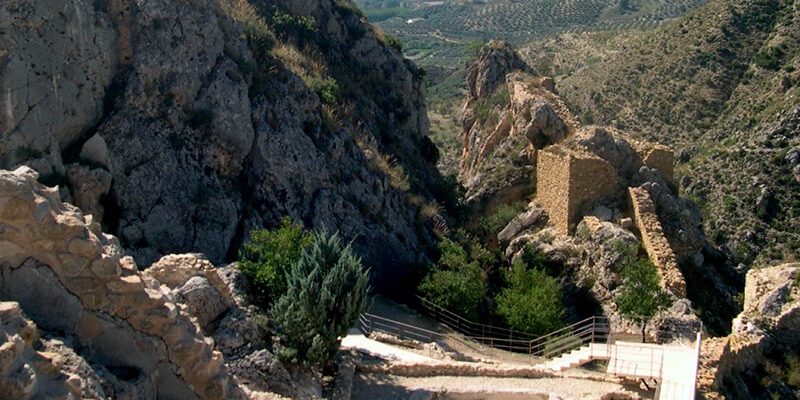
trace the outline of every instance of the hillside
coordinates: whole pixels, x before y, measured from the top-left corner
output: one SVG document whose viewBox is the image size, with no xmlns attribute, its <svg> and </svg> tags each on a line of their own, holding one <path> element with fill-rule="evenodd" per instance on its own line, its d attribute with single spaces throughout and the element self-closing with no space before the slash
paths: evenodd
<svg viewBox="0 0 800 400">
<path fill-rule="evenodd" d="M 800 23 L 797 1 L 716 1 L 682 19 L 650 32 L 613 35 L 573 35 L 556 45 L 554 40 L 531 44 L 524 53 L 532 64 L 557 75 L 558 90 L 584 123 L 610 124 L 639 136 L 671 144 L 680 150 L 680 191 L 696 202 L 704 212 L 706 234 L 737 263 L 764 265 L 797 258 L 798 182 L 792 170 L 796 164 L 793 148 L 799 144 L 795 109 L 798 105 L 798 35 Z"/>
</svg>

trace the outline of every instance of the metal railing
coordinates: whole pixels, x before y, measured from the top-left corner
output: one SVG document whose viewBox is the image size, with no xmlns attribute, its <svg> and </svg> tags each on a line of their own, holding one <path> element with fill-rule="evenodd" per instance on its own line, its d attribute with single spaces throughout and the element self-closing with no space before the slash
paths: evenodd
<svg viewBox="0 0 800 400">
<path fill-rule="evenodd" d="M 496 338 L 500 340 L 507 339 L 511 341 L 527 340 L 534 339 L 537 335 L 513 329 L 483 324 L 471 321 L 440 306 L 424 298 L 418 296 L 417 298 L 425 313 L 447 327 L 466 336 L 475 337 L 487 337 Z"/>
<path fill-rule="evenodd" d="M 525 353 L 535 357 L 554 358 L 590 343 L 607 342 L 610 332 L 610 326 L 607 318 L 596 316 L 588 318 L 543 336 L 517 330 L 478 323 L 468 320 L 421 297 L 417 297 L 426 314 L 445 326 L 475 342 L 502 350 L 518 353 Z"/>
<path fill-rule="evenodd" d="M 359 316 L 359 328 L 366 337 L 373 332 L 383 332 L 397 337 L 401 339 L 409 339 L 429 343 L 443 338 L 443 334 L 438 332 L 433 331 L 411 325 L 372 314 L 364 313 Z"/>
</svg>

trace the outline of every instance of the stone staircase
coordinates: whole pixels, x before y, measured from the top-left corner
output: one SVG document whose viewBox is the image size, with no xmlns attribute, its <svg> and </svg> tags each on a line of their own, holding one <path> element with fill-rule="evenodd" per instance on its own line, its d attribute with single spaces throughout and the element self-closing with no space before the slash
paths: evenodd
<svg viewBox="0 0 800 400">
<path fill-rule="evenodd" d="M 553 371 L 562 371 L 582 365 L 596 359 L 608 359 L 608 345 L 600 343 L 591 343 L 576 349 L 550 360 L 543 364 L 542 367 Z"/>
</svg>

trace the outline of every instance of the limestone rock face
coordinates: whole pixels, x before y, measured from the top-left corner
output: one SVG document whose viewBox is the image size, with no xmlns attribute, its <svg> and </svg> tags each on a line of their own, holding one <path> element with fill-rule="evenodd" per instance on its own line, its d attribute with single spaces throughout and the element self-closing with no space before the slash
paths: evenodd
<svg viewBox="0 0 800 400">
<path fill-rule="evenodd" d="M 481 50 L 476 61 L 468 68 L 467 75 L 468 95 L 461 112 L 462 136 L 463 147 L 459 170 L 459 179 L 467 190 L 465 202 L 479 212 L 492 211 L 497 205 L 523 199 L 534 191 L 536 176 L 536 150 L 564 140 L 578 124 L 552 89 L 550 79 L 535 76 L 515 51 L 503 42 L 493 41 Z"/>
<path fill-rule="evenodd" d="M 60 2 L 9 0 L 0 5 L 0 63 L 0 89 L 4 94 L 0 101 L 0 168 L 8 168 L 18 162 L 44 157 L 51 166 L 63 174 L 60 151 L 79 140 L 81 135 L 102 117 L 104 98 L 117 66 L 116 47 L 117 34 L 109 17 L 96 6 L 97 2 L 71 0 Z"/>
<path fill-rule="evenodd" d="M 505 83 L 506 75 L 514 71 L 530 71 L 529 67 L 511 47 L 503 41 L 493 40 L 486 46 L 480 49 L 476 61 L 471 64 L 467 70 L 467 84 L 470 98 L 489 98 L 501 84 Z"/>
<path fill-rule="evenodd" d="M 752 376 L 753 372 L 767 361 L 775 362 L 769 358 L 777 354 L 795 353 L 800 341 L 800 288 L 797 283 L 797 275 L 800 271 L 800 264 L 794 263 L 758 269 L 752 269 L 747 273 L 743 311 L 733 322 L 733 331 L 728 337 L 707 339 L 703 344 L 698 379 L 698 392 L 709 399 L 735 398 L 751 398 L 755 395 L 753 382 L 760 382 L 764 376 Z M 781 379 L 776 376 L 770 376 L 770 380 Z"/>
<path fill-rule="evenodd" d="M 54 354 L 34 350 L 33 346 L 38 340 L 38 334 L 36 325 L 25 317 L 18 303 L 12 302 L 0 302 L 0 398 L 25 400 L 35 398 L 68 399 L 78 398 L 81 394 L 80 377 L 64 374 L 53 361 Z"/>
<path fill-rule="evenodd" d="M 17 301 L 34 322 L 44 329 L 57 331 L 76 337 L 82 349 L 97 363 L 127 370 L 129 381 L 139 380 L 145 393 L 158 393 L 158 397 L 201 398 L 241 398 L 243 394 L 225 370 L 222 354 L 211 347 L 187 314 L 165 296 L 159 288 L 146 283 L 132 259 L 125 257 L 115 237 L 103 234 L 91 216 L 84 216 L 77 208 L 62 202 L 56 190 L 39 184 L 36 172 L 25 166 L 13 171 L 0 171 L 0 297 Z"/>
<path fill-rule="evenodd" d="M 0 89 L 11 94 L 0 99 L 0 169 L 24 163 L 40 172 L 42 181 L 58 185 L 87 214 L 92 214 L 141 265 L 149 265 L 166 254 L 202 252 L 215 264 L 231 259 L 252 228 L 276 226 L 285 215 L 312 227 L 340 230 L 377 274 L 376 284 L 402 273 L 402 267 L 425 259 L 424 251 L 433 237 L 417 223 L 418 206 L 375 160 L 390 159 L 411 181 L 419 183 L 421 197 L 432 197 L 426 190 L 441 179 L 435 168 L 437 153 L 429 138 L 420 70 L 380 39 L 371 26 L 333 0 L 294 1 L 270 0 L 257 3 L 265 9 L 276 8 L 295 17 L 307 17 L 314 23 L 314 40 L 301 47 L 325 75 L 339 84 L 338 100 L 325 111 L 318 95 L 299 75 L 306 75 L 270 50 L 271 45 L 251 46 L 242 18 L 213 0 L 182 2 L 159 0 L 132 3 L 117 0 L 52 2 L 12 0 L 0 5 Z M 336 123 L 322 117 L 332 112 Z"/>
<path fill-rule="evenodd" d="M 74 199 L 74 203 L 86 213 L 91 215 L 98 223 L 102 223 L 104 211 L 101 201 L 108 193 L 111 187 L 113 176 L 106 170 L 102 168 L 91 168 L 87 166 L 75 163 L 77 164 L 69 164 L 66 168 L 67 177 L 73 186 L 72 193 Z"/>
</svg>

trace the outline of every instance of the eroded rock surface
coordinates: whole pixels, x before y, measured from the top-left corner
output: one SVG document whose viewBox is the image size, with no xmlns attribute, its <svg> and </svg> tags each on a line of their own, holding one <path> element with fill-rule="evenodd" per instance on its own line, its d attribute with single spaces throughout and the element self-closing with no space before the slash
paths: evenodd
<svg viewBox="0 0 800 400">
<path fill-rule="evenodd" d="M 164 398 L 241 398 L 243 394 L 225 369 L 223 355 L 209 344 L 189 315 L 167 297 L 159 288 L 145 282 L 132 259 L 125 256 L 116 238 L 102 233 L 98 224 L 75 207 L 61 201 L 56 189 L 46 187 L 37 182 L 37 173 L 29 168 L 21 167 L 14 171 L 0 171 L 0 297 L 18 302 L 27 315 L 42 328 L 76 338 L 85 355 L 101 365 L 124 371 L 122 381 L 136 382 L 137 390 Z"/>
<path fill-rule="evenodd" d="M 478 212 L 490 211 L 499 204 L 522 200 L 534 191 L 536 176 L 536 150 L 564 140 L 578 124 L 552 89 L 552 80 L 536 76 L 509 45 L 500 41 L 493 41 L 480 50 L 476 60 L 468 67 L 467 76 L 468 95 L 461 112 L 462 136 L 463 147 L 459 170 L 459 179 L 467 190 L 466 202 Z"/>
</svg>

